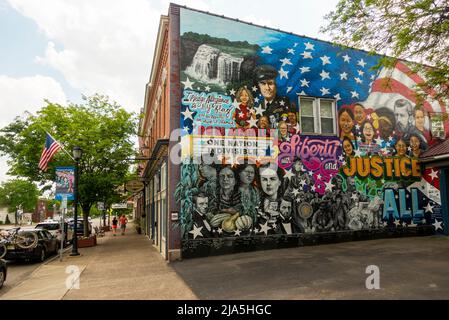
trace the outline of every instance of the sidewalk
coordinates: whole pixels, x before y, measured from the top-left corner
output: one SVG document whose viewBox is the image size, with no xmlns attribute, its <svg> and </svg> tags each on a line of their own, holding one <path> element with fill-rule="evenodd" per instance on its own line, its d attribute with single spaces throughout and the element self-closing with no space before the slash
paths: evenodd
<svg viewBox="0 0 449 320">
<path fill-rule="evenodd" d="M 118 299 L 123 300 L 156 299 L 189 300 L 197 298 L 188 286 L 151 245 L 145 236 L 137 234 L 131 223 L 125 236 L 118 235 L 114 238 L 111 232 L 107 232 L 105 237 L 97 239 L 98 245 L 90 248 L 79 248 L 80 256 L 73 257 L 69 256 L 70 250 L 64 254 L 63 261 L 59 262 L 59 255 L 37 269 L 25 280 L 2 296 L 2 300 L 93 300 L 101 300 Z M 74 277 L 70 270 L 80 270 L 79 290 L 74 287 L 66 286 L 66 281 L 71 284 L 70 279 Z"/>
</svg>

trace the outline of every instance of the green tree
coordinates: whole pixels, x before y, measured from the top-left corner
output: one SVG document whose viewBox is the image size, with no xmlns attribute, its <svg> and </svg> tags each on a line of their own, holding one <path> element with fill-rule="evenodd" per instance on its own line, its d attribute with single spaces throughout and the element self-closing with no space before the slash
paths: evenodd
<svg viewBox="0 0 449 320">
<path fill-rule="evenodd" d="M 10 159 L 9 163 L 10 167 L 9 174 L 25 177 L 42 184 L 54 179 L 56 166 L 65 166 L 74 164 L 72 159 L 64 152 L 60 151 L 53 157 L 46 172 L 39 171 L 38 165 L 43 145 L 47 131 L 64 146 L 69 154 L 75 145 L 81 147 L 84 152 L 79 163 L 79 201 L 85 222 L 85 234 L 87 234 L 87 221 L 90 209 L 98 201 L 109 198 L 114 194 L 117 186 L 124 183 L 128 171 L 129 163 L 125 160 L 133 154 L 133 143 L 130 138 L 136 133 L 137 121 L 136 115 L 128 112 L 114 102 L 110 102 L 108 97 L 97 94 L 89 97 L 83 97 L 83 105 L 71 104 L 64 106 L 46 101 L 47 105 L 34 116 L 23 119 L 17 118 L 11 123 L 0 131 L 0 154 L 8 155 Z"/>
<path fill-rule="evenodd" d="M 0 186 L 0 204 L 8 207 L 8 212 L 15 212 L 18 206 L 21 205 L 23 212 L 30 212 L 34 211 L 39 195 L 39 191 L 36 185 L 29 181 L 20 179 L 16 179 L 3 182 Z"/>
<path fill-rule="evenodd" d="M 422 73 L 426 77 L 426 82 L 420 85 L 419 91 L 421 98 L 430 93 L 429 88 L 433 88 L 437 92 L 433 94 L 435 99 L 446 98 L 449 93 L 448 82 L 449 84 L 449 5 L 448 1 L 420 0 L 403 1 L 399 0 L 340 0 L 335 10 L 325 16 L 327 23 L 321 30 L 330 34 L 333 40 L 342 45 L 364 49 L 374 53 L 384 54 L 396 58 L 384 57 L 378 67 L 392 67 L 400 59 L 418 62 L 412 66 L 413 71 Z"/>
</svg>

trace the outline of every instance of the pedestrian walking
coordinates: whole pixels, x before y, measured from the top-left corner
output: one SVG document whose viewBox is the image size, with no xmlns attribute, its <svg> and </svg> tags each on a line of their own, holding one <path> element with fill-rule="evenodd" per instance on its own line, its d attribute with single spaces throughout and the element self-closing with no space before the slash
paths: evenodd
<svg viewBox="0 0 449 320">
<path fill-rule="evenodd" d="M 122 232 L 122 233 L 120 234 L 125 235 L 126 227 L 126 225 L 128 221 L 124 213 L 120 218 L 119 220 L 120 224 L 120 225 Z"/>
<path fill-rule="evenodd" d="M 112 222 L 112 226 L 113 236 L 116 236 L 117 229 L 118 223 L 118 221 L 116 217 L 114 215 Z"/>
</svg>

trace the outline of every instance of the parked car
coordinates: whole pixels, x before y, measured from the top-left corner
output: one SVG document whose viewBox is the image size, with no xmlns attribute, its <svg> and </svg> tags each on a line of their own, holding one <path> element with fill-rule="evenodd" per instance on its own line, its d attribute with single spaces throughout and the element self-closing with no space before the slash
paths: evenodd
<svg viewBox="0 0 449 320">
<path fill-rule="evenodd" d="M 5 261 L 1 259 L 0 260 L 0 289 L 2 288 L 5 281 L 6 281 L 7 271 L 7 266 Z"/>
<path fill-rule="evenodd" d="M 4 258 L 6 260 L 17 260 L 21 259 L 26 260 L 33 260 L 43 262 L 46 258 L 52 254 L 57 254 L 59 247 L 59 243 L 57 237 L 52 235 L 50 232 L 44 229 L 25 229 L 29 232 L 32 232 L 36 234 L 38 238 L 38 242 L 36 246 L 32 248 L 28 249 L 13 248 L 9 248 Z M 25 230 L 20 230 L 19 233 L 25 231 Z"/>
<path fill-rule="evenodd" d="M 60 243 L 62 235 L 61 225 L 59 222 L 55 221 L 43 221 L 45 222 L 38 223 L 35 228 L 38 229 L 43 229 L 48 230 L 54 237 L 55 235 Z M 73 236 L 73 230 L 69 228 L 69 224 L 66 222 L 64 222 L 64 229 L 65 239 L 64 244 L 68 243 L 72 240 Z"/>
<path fill-rule="evenodd" d="M 77 236 L 83 236 L 84 234 L 84 221 L 79 219 L 78 218 L 77 229 Z M 72 220 L 68 222 L 68 228 L 72 233 L 73 235 L 74 227 L 74 223 L 73 218 Z M 92 235 L 92 227 L 91 223 L 88 223 L 89 236 L 91 233 Z"/>
</svg>

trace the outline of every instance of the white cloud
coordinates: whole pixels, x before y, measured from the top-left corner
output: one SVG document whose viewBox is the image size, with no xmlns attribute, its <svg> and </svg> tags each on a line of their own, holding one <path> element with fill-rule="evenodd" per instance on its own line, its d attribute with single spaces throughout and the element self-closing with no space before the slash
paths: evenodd
<svg viewBox="0 0 449 320">
<path fill-rule="evenodd" d="M 84 94 L 91 94 L 96 92 L 106 94 L 129 110 L 138 111 L 143 104 L 145 85 L 149 78 L 151 62 L 161 11 L 152 7 L 151 3 L 144 0 L 135 0 L 131 1 L 123 0 L 69 1 L 51 0 L 9 0 L 10 4 L 19 12 L 35 21 L 39 28 L 49 39 L 45 54 L 41 57 L 37 57 L 36 61 L 44 65 L 50 66 L 61 72 L 70 85 Z"/>
<path fill-rule="evenodd" d="M 38 75 L 29 77 L 17 78 L 12 78 L 4 75 L 0 75 L 0 108 L 1 112 L 0 123 L 0 128 L 4 127 L 18 116 L 22 116 L 25 110 L 34 113 L 46 105 L 44 99 L 57 103 L 66 104 L 66 96 L 60 84 L 52 78 Z M 6 173 L 8 169 L 6 162 L 6 157 L 0 157 L 0 182 L 10 178 Z"/>
</svg>

